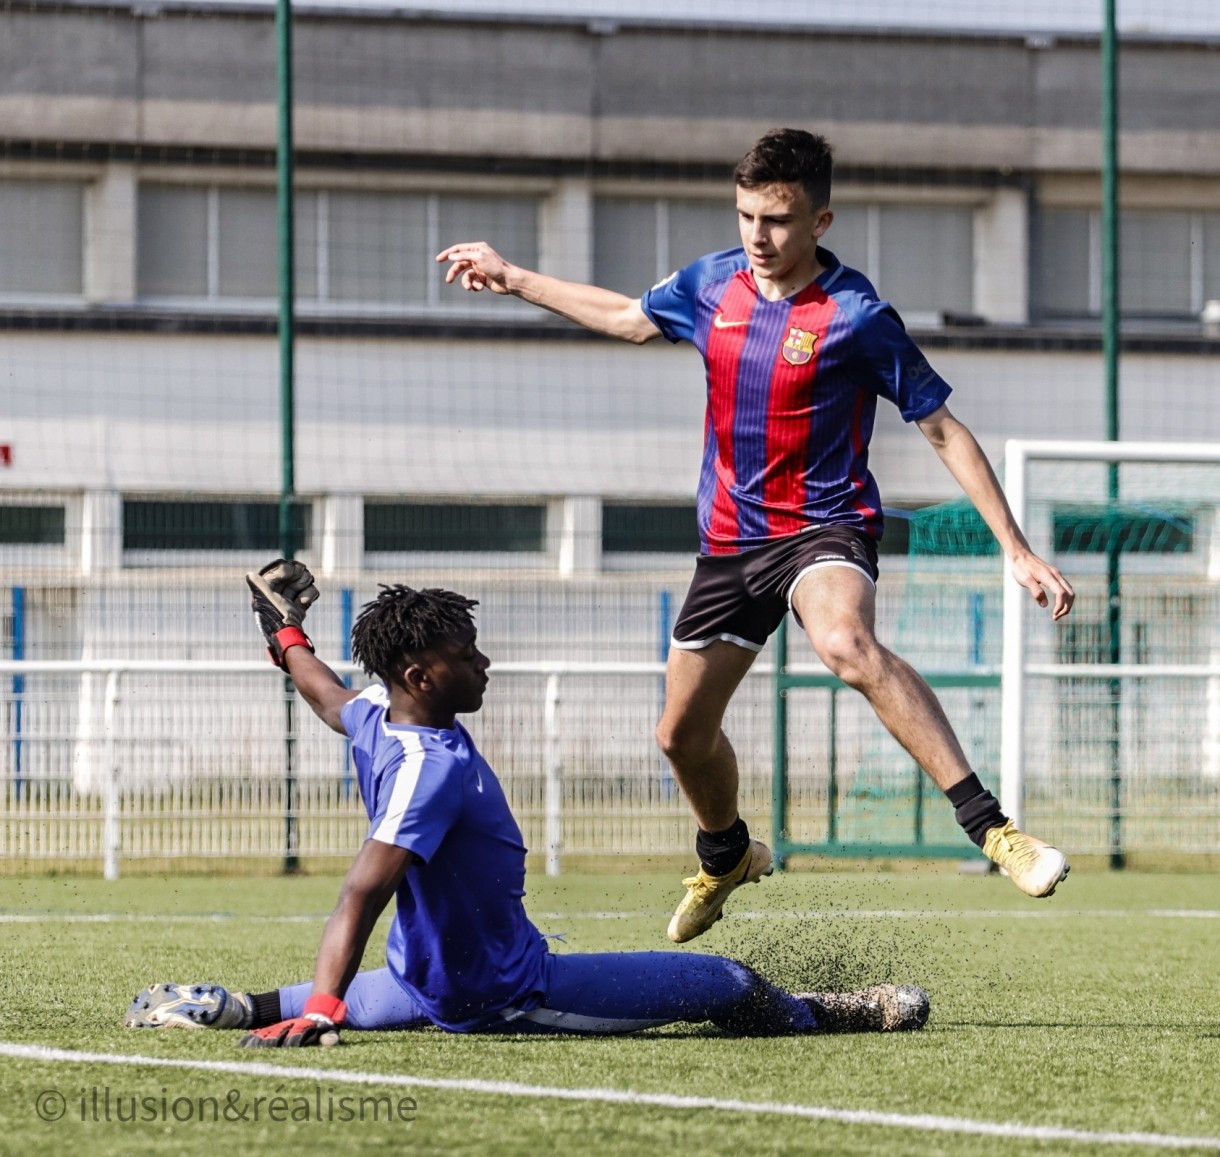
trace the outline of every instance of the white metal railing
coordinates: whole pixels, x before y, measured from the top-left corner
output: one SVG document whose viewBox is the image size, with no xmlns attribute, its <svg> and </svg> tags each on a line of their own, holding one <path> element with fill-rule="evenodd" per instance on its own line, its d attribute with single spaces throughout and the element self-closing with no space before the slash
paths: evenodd
<svg viewBox="0 0 1220 1157">
<path fill-rule="evenodd" d="M 75 759 L 91 760 L 95 797 L 101 810 L 101 842 L 86 854 L 101 857 L 106 879 L 117 879 L 120 867 L 125 786 L 121 778 L 122 746 L 131 736 L 121 735 L 124 677 L 143 675 L 241 675 L 283 680 L 283 673 L 264 661 L 91 659 L 87 660 L 0 660 L 0 674 L 82 676 L 78 692 L 82 700 L 55 742 L 67 742 Z M 542 733 L 533 730 L 533 769 L 542 764 L 539 789 L 541 807 L 533 812 L 549 875 L 558 874 L 565 845 L 565 825 L 570 842 L 582 819 L 565 814 L 565 793 L 571 798 L 572 782 L 565 782 L 565 757 L 573 737 L 585 735 L 563 711 L 565 681 L 592 676 L 621 676 L 658 683 L 666 668 L 663 663 L 609 663 L 605 661 L 537 660 L 494 663 L 494 675 L 543 677 L 541 703 L 532 687 L 517 702 L 541 705 Z M 1220 684 L 1220 664 L 1054 664 L 1021 662 L 1019 677 L 1068 677 L 1072 679 L 1205 679 Z M 1004 780 L 1003 793 L 1006 812 L 1020 816 L 1024 768 L 1018 767 L 1015 798 L 1012 777 Z M 1022 749 L 1021 736 L 1013 736 L 1013 721 L 1005 717 L 1002 733 L 1002 757 L 1009 760 Z M 106 676 L 100 711 L 85 676 Z M 772 664 L 760 660 L 749 673 L 753 680 L 768 679 L 775 674 Z M 827 674 L 820 664 L 788 664 L 792 674 Z M 360 672 L 356 664 L 337 661 L 330 664 L 341 676 Z M 753 699 L 760 710 L 769 699 L 760 698 L 757 687 Z M 1024 730 L 1025 719 L 1017 716 L 1016 731 Z M 1009 655 L 1005 655 L 1005 675 L 1010 675 Z M 32 693 L 28 689 L 23 693 L 29 703 Z M 1002 766 L 1011 777 L 1011 763 Z"/>
<path fill-rule="evenodd" d="M 100 658 L 88 660 L 0 660 L 0 674 L 27 675 L 46 674 L 106 676 L 100 728 L 101 762 L 99 779 L 103 803 L 102 850 L 104 878 L 118 879 L 121 851 L 121 804 L 116 756 L 116 718 L 124 674 L 233 674 L 283 678 L 283 673 L 265 661 L 137 660 Z M 544 661 L 496 662 L 494 674 L 546 676 L 544 696 L 545 855 L 547 875 L 559 874 L 563 842 L 561 731 L 561 681 L 565 678 L 591 675 L 660 678 L 665 672 L 664 662 L 588 662 Z M 92 708 L 79 712 L 75 742 L 78 751 L 91 752 L 98 738 Z M 331 661 L 327 664 L 339 675 L 360 674 L 362 669 L 353 662 Z M 756 678 L 774 675 L 774 667 L 768 663 L 758 663 L 749 674 Z M 82 688 L 82 699 L 92 693 Z"/>
</svg>

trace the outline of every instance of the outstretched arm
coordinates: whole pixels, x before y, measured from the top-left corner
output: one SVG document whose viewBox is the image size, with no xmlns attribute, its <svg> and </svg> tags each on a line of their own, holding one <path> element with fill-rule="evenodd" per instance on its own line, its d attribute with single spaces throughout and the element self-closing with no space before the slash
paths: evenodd
<svg viewBox="0 0 1220 1157">
<path fill-rule="evenodd" d="M 284 654 L 284 665 L 299 692 L 317 716 L 333 730 L 341 734 L 346 734 L 341 717 L 342 707 L 359 693 L 345 686 L 338 675 L 305 646 L 291 646 Z"/>
<path fill-rule="evenodd" d="M 359 968 L 369 938 L 382 912 L 402 881 L 411 862 L 417 858 L 405 848 L 371 839 L 365 841 L 346 875 L 336 908 L 326 922 L 316 960 L 312 989 L 301 1016 L 250 1032 L 238 1043 L 243 1047 L 299 1047 L 334 1043 L 347 1014 L 343 996 Z"/>
<path fill-rule="evenodd" d="M 918 426 L 992 531 L 1010 562 L 1014 577 L 1035 599 L 1039 606 L 1046 607 L 1050 602 L 1049 595 L 1055 596 L 1052 617 L 1055 621 L 1067 615 L 1076 597 L 1070 584 L 1060 571 L 1034 554 L 1016 522 L 1000 485 L 984 453 L 969 429 L 952 415 L 946 406 L 942 406 L 930 415 L 917 421 Z"/>
<path fill-rule="evenodd" d="M 379 918 L 401 883 L 410 864 L 417 859 L 413 853 L 399 846 L 368 838 L 362 846 L 345 877 L 338 902 L 325 927 L 316 960 L 312 992 L 342 997 L 357 972 L 369 938 Z"/>
<path fill-rule="evenodd" d="M 496 294 L 516 296 L 596 332 L 640 345 L 659 336 L 661 332 L 646 315 L 637 299 L 598 287 L 562 280 L 522 268 L 506 261 L 485 242 L 467 242 L 448 247 L 435 257 L 438 263 L 450 262 L 445 278 L 447 285 L 459 280 L 463 288 L 474 293 L 489 289 Z"/>
</svg>

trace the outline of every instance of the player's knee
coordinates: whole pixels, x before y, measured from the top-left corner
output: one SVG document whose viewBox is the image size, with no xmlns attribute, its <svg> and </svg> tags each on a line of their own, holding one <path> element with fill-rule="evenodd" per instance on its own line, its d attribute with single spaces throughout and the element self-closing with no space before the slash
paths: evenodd
<svg viewBox="0 0 1220 1157">
<path fill-rule="evenodd" d="M 655 737 L 660 750 L 671 763 L 679 766 L 698 763 L 708 758 L 714 751 L 719 734 L 719 728 L 711 730 L 689 719 L 671 719 L 663 717 L 656 727 Z"/>
<path fill-rule="evenodd" d="M 751 998 L 763 987 L 765 982 L 753 968 L 732 959 L 729 963 L 729 970 L 738 995 L 742 1000 Z"/>
<path fill-rule="evenodd" d="M 851 624 L 832 626 L 821 633 L 813 640 L 816 652 L 831 672 L 851 686 L 857 687 L 867 682 L 870 672 L 875 666 L 879 648 L 874 637 L 861 627 Z"/>
<path fill-rule="evenodd" d="M 714 1020 L 721 1027 L 737 1034 L 748 1036 L 773 1036 L 792 1032 L 795 1027 L 791 1010 L 779 992 L 751 968 L 732 960 L 728 965 L 732 995 L 726 1006 Z"/>
</svg>

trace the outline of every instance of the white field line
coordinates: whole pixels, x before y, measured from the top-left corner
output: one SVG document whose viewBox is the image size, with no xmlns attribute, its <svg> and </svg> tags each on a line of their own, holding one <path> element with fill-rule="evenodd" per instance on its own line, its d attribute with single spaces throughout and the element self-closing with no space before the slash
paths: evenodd
<svg viewBox="0 0 1220 1157">
<path fill-rule="evenodd" d="M 1038 1126 L 919 1114 L 900 1114 L 773 1102 L 757 1102 L 600 1088 L 567 1088 L 475 1079 L 450 1079 L 249 1062 L 212 1061 L 73 1051 L 43 1046 L 0 1041 L 0 1056 L 42 1062 L 171 1068 L 270 1078 L 277 1081 L 293 1079 L 365 1085 L 432 1089 L 509 1097 L 627 1105 L 677 1110 L 719 1111 L 831 1121 L 842 1124 L 902 1129 L 913 1131 L 1090 1144 L 1140 1145 L 1168 1149 L 1220 1150 L 1220 1138 L 1145 1133 L 1097 1132 L 1052 1126 Z"/>
<path fill-rule="evenodd" d="M 798 911 L 733 910 L 728 914 L 735 920 L 806 920 L 957 919 L 980 920 L 1114 918 L 1146 917 L 1164 919 L 1220 919 L 1220 910 L 1164 909 L 1072 909 L 1057 907 L 1051 908 L 1000 910 L 820 910 Z M 0 913 L 0 924 L 88 923 L 263 923 L 267 924 L 322 923 L 327 919 L 328 913 L 284 915 L 219 913 L 183 914 L 99 913 Z M 629 911 L 554 911 L 531 913 L 534 920 L 604 920 L 651 919 L 667 914 L 667 909 Z"/>
<path fill-rule="evenodd" d="M 327 914 L 307 915 L 287 915 L 206 913 L 193 915 L 183 914 L 95 913 L 0 913 L 0 924 L 75 923 L 151 923 L 155 924 L 178 923 L 214 923 L 237 922 L 272 923 L 323 923 L 327 918 Z"/>
<path fill-rule="evenodd" d="M 924 920 L 937 919 L 1078 919 L 1083 917 L 1128 918 L 1139 916 L 1158 918 L 1189 918 L 1220 919 L 1220 910 L 1119 909 L 1055 908 L 1044 907 L 1039 909 L 947 910 L 917 910 L 897 909 L 875 910 L 848 910 L 840 909 L 800 911 L 788 910 L 779 911 L 730 909 L 726 911 L 727 918 L 751 920 L 796 920 L 819 919 L 855 920 L 906 919 Z M 656 917 L 658 912 L 635 911 L 545 912 L 531 914 L 534 919 L 577 919 L 610 920 Z"/>
</svg>

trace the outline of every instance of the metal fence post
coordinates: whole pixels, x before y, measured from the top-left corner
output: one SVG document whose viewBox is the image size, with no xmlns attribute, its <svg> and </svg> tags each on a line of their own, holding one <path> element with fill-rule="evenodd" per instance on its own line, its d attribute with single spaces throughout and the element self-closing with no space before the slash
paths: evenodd
<svg viewBox="0 0 1220 1157">
<path fill-rule="evenodd" d="M 545 821 L 546 843 L 546 875 L 557 876 L 561 871 L 562 815 L 561 762 L 558 723 L 559 691 L 559 673 L 553 672 L 548 675 L 546 687 L 544 715 L 545 749 Z"/>
<path fill-rule="evenodd" d="M 117 667 L 108 672 L 105 688 L 103 723 L 104 735 L 104 809 L 103 832 L 103 873 L 106 880 L 119 879 L 120 827 L 119 802 L 115 748 L 116 711 L 120 676 L 121 672 Z"/>
</svg>

